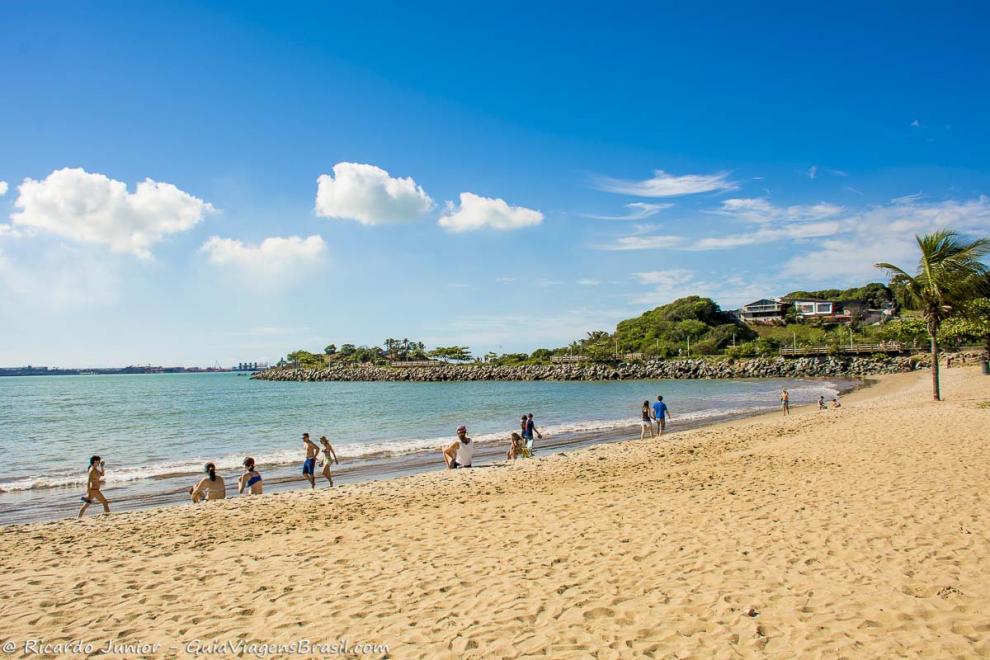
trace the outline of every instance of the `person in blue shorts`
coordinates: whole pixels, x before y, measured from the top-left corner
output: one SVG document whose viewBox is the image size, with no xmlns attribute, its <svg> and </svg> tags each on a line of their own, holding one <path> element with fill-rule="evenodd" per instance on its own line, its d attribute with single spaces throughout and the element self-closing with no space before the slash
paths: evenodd
<svg viewBox="0 0 990 660">
<path fill-rule="evenodd" d="M 663 401 L 663 397 L 658 394 L 657 400 L 653 405 L 653 417 L 657 424 L 657 437 L 661 436 L 666 426 L 666 420 L 670 418 L 670 417 L 667 405 Z"/>
<path fill-rule="evenodd" d="M 308 433 L 304 433 L 302 437 L 303 444 L 306 454 L 302 470 L 303 474 L 311 484 L 311 488 L 315 489 L 315 474 L 316 460 L 319 454 L 320 449 L 316 444 L 311 441 Z"/>
</svg>

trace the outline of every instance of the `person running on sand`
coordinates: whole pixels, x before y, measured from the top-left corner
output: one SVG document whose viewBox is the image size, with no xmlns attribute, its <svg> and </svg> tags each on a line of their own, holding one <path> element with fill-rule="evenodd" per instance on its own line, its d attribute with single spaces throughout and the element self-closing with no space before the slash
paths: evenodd
<svg viewBox="0 0 990 660">
<path fill-rule="evenodd" d="M 785 415 L 789 415 L 789 394 L 786 388 L 781 390 L 780 399 L 782 409 Z"/>
<path fill-rule="evenodd" d="M 82 518 L 88 507 L 95 501 L 101 503 L 105 513 L 110 513 L 109 503 L 101 491 L 101 487 L 105 482 L 105 463 L 100 456 L 95 455 L 91 457 L 90 462 L 87 479 L 87 490 L 86 494 L 80 498 L 83 503 L 79 511 L 78 517 Z"/>
<path fill-rule="evenodd" d="M 255 461 L 252 457 L 246 457 L 242 464 L 246 470 L 238 480 L 239 485 L 238 494 L 243 494 L 245 489 L 248 489 L 250 495 L 259 495 L 263 493 L 263 484 L 261 474 L 256 470 Z"/>
<path fill-rule="evenodd" d="M 306 457 L 303 464 L 302 473 L 311 484 L 311 488 L 315 489 L 315 471 L 316 459 L 320 452 L 319 447 L 311 441 L 308 433 L 304 433 L 302 437 L 303 446 L 306 452 Z"/>
<path fill-rule="evenodd" d="M 657 402 L 653 404 L 652 408 L 653 412 L 653 418 L 657 424 L 657 437 L 661 437 L 666 427 L 666 420 L 670 418 L 668 407 L 663 401 L 663 397 L 659 394 L 657 397 Z"/>
<path fill-rule="evenodd" d="M 190 489 L 190 493 L 194 504 L 204 500 L 215 500 L 224 499 L 226 495 L 225 486 L 223 478 L 217 475 L 214 463 L 210 462 L 205 465 L 205 471 L 207 474 L 196 486 Z"/>
<path fill-rule="evenodd" d="M 331 487 L 333 486 L 333 482 L 330 469 L 331 463 L 335 463 L 339 465 L 339 461 L 332 446 L 326 436 L 321 436 L 320 441 L 323 447 L 322 471 L 322 475 L 328 480 Z"/>
<path fill-rule="evenodd" d="M 641 412 L 641 440 L 645 438 L 646 433 L 649 432 L 650 438 L 654 437 L 653 425 L 650 404 L 648 400 L 643 402 Z"/>
<path fill-rule="evenodd" d="M 475 445 L 470 437 L 467 436 L 467 427 L 462 425 L 457 430 L 457 439 L 449 446 L 443 450 L 443 456 L 448 469 L 467 468 L 472 467 L 472 461 Z"/>
<path fill-rule="evenodd" d="M 526 453 L 525 447 L 525 443 L 522 437 L 519 433 L 513 432 L 510 437 L 510 447 L 506 454 L 507 460 L 516 460 L 517 457 Z"/>
</svg>

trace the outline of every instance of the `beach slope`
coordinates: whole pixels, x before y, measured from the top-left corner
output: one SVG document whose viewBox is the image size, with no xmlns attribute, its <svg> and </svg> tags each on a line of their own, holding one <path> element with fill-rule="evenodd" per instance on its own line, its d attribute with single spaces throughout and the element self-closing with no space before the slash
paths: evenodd
<svg viewBox="0 0 990 660">
<path fill-rule="evenodd" d="M 605 445 L 500 467 L 429 474 L 314 493 L 303 492 L 0 529 L 0 635 L 21 645 L 25 639 L 161 644 L 160 655 L 186 656 L 199 643 L 365 642 L 389 645 L 388 657 L 513 657 L 748 656 L 792 657 L 988 656 L 990 647 L 990 380 L 968 367 L 944 371 L 945 403 L 931 403 L 927 374 L 896 374 L 848 398 L 842 409 L 768 415 L 652 440 Z"/>
</svg>

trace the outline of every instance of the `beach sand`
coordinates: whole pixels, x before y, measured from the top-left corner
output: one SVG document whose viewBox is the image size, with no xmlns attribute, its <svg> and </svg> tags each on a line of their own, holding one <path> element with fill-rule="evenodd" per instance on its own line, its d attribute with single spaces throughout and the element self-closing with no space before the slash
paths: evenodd
<svg viewBox="0 0 990 660">
<path fill-rule="evenodd" d="M 0 529 L 0 635 L 21 645 L 23 640 L 162 643 L 160 655 L 186 656 L 190 642 L 332 642 L 336 640 L 388 644 L 390 658 L 519 657 L 794 657 L 989 656 L 990 648 L 990 413 L 990 379 L 968 368 L 943 371 L 946 402 L 932 403 L 927 373 L 891 376 L 844 399 L 843 409 L 767 415 L 651 440 L 604 445 L 501 467 L 434 473 L 313 493 L 300 492 Z"/>
</svg>

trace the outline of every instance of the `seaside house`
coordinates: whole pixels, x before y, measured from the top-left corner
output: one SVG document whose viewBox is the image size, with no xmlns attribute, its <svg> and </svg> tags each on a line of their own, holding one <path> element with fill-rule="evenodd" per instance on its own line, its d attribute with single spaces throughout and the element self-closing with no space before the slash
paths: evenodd
<svg viewBox="0 0 990 660">
<path fill-rule="evenodd" d="M 800 320 L 819 319 L 828 323 L 851 323 L 855 321 L 866 323 L 878 321 L 883 314 L 882 310 L 871 310 L 865 301 L 840 301 L 809 298 L 796 298 L 785 301 L 792 305 Z"/>
<path fill-rule="evenodd" d="M 737 312 L 738 318 L 747 323 L 772 323 L 783 322 L 785 314 L 789 305 L 785 302 L 769 299 L 761 299 L 742 306 Z"/>
</svg>

